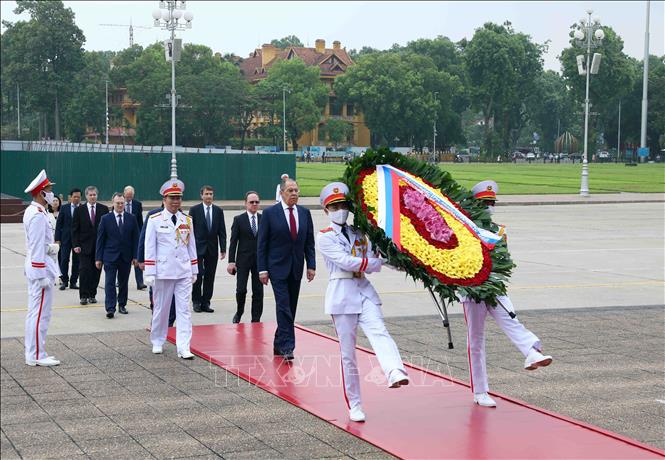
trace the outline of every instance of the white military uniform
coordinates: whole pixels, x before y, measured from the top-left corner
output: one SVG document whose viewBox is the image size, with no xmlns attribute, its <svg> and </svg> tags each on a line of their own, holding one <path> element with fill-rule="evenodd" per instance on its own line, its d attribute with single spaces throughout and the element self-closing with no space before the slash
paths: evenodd
<svg viewBox="0 0 665 460">
<path fill-rule="evenodd" d="M 346 226 L 349 240 L 344 236 L 340 225 L 331 222 L 331 226 L 319 232 L 317 239 L 317 245 L 324 258 L 330 276 L 325 299 L 325 313 L 331 314 L 340 344 L 344 390 L 347 404 L 350 410 L 361 404 L 360 385 L 355 348 L 358 324 L 362 328 L 372 347 L 387 379 L 392 371 L 397 369 L 406 374 L 397 346 L 385 327 L 380 306 L 382 301 L 364 273 L 380 272 L 382 260 L 374 256 L 370 241 L 358 230 Z"/>
<path fill-rule="evenodd" d="M 23 217 L 23 222 L 26 238 L 26 254 L 24 272 L 28 282 L 28 309 L 25 325 L 25 356 L 26 362 L 33 362 L 47 358 L 45 347 L 46 336 L 51 316 L 53 292 L 55 280 L 61 274 L 57 262 L 51 256 L 57 246 L 54 242 L 54 234 L 50 224 L 46 209 L 39 203 L 32 201 L 25 211 Z M 42 190 L 38 186 L 46 181 L 46 174 L 43 170 L 26 190 L 26 193 L 36 190 Z M 43 278 L 49 281 L 47 287 L 41 287 L 40 282 Z"/>
<path fill-rule="evenodd" d="M 469 368 L 471 389 L 474 394 L 487 393 L 489 389 L 486 366 L 485 341 L 485 320 L 488 314 L 493 317 L 497 324 L 526 358 L 532 348 L 540 351 L 541 345 L 540 338 L 524 327 L 517 318 L 511 318 L 507 311 L 515 311 L 509 296 L 497 296 L 497 302 L 501 304 L 494 307 L 488 305 L 484 302 L 477 303 L 465 296 L 458 299 L 463 304 L 465 321 L 467 325 L 467 354 L 469 361 Z M 476 198 L 494 200 L 498 191 L 498 185 L 493 181 L 484 181 L 477 184 L 472 190 Z M 506 238 L 504 226 L 500 226 L 498 233 Z"/>
<path fill-rule="evenodd" d="M 145 276 L 155 276 L 155 283 L 153 289 L 153 302 L 154 306 L 150 338 L 153 345 L 162 346 L 166 339 L 171 301 L 175 295 L 176 309 L 176 345 L 179 352 L 189 352 L 192 333 L 191 313 L 189 307 L 192 289 L 192 276 L 198 274 L 198 264 L 194 233 L 191 218 L 180 211 L 176 211 L 176 224 L 172 220 L 173 214 L 165 209 L 149 217 L 147 224 L 145 244 Z"/>
</svg>

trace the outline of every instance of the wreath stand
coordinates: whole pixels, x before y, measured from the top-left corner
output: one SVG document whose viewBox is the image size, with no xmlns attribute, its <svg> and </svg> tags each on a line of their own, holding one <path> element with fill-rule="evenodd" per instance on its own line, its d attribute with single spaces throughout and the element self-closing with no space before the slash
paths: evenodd
<svg viewBox="0 0 665 460">
<path fill-rule="evenodd" d="M 447 331 L 448 339 L 448 349 L 454 349 L 454 348 L 448 315 L 446 304 L 444 299 L 442 297 L 439 302 L 431 287 L 427 287 L 430 293 L 440 316 L 444 327 Z"/>
</svg>

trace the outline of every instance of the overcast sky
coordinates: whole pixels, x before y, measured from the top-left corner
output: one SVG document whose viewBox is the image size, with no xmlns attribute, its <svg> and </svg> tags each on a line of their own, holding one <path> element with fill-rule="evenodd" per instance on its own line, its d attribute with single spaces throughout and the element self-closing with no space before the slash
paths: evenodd
<svg viewBox="0 0 665 460">
<path fill-rule="evenodd" d="M 404 2 L 400 1 L 346 2 L 321 1 L 295 2 L 253 2 L 187 1 L 187 9 L 194 14 L 193 28 L 177 34 L 187 43 L 205 44 L 215 52 L 232 52 L 244 58 L 263 43 L 289 35 L 297 35 L 306 45 L 313 46 L 317 38 L 325 39 L 327 47 L 332 47 L 332 41 L 339 40 L 346 49 L 360 49 L 363 45 L 385 50 L 395 43 L 403 45 L 412 40 L 443 35 L 454 41 L 472 37 L 474 30 L 486 22 L 502 23 L 508 19 L 517 31 L 529 34 L 537 44 L 550 40 L 550 51 L 544 56 L 545 68 L 560 71 L 557 57 L 568 44 L 569 25 L 586 16 L 585 10 L 591 9 L 602 24 L 612 27 L 624 40 L 624 52 L 641 60 L 644 52 L 646 1 L 616 1 L 594 2 L 590 1 L 498 2 Z M 152 27 L 152 11 L 158 7 L 158 1 L 64 1 L 74 11 L 76 23 L 85 33 L 87 50 L 119 50 L 127 47 L 129 42 L 128 27 L 106 27 L 99 24 L 130 24 L 147 27 L 134 29 L 134 42 L 143 46 L 166 39 L 168 32 Z M 650 36 L 650 54 L 664 55 L 664 1 L 651 1 Z M 15 1 L 1 1 L 1 16 L 3 20 L 28 19 L 25 13 L 19 17 L 13 14 Z"/>
</svg>

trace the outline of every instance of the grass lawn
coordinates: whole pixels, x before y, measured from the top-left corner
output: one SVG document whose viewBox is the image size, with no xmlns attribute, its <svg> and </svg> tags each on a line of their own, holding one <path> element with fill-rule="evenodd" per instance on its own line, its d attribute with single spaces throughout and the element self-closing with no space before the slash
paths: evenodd
<svg viewBox="0 0 665 460">
<path fill-rule="evenodd" d="M 497 181 L 501 194 L 575 194 L 579 192 L 581 177 L 581 164 L 530 164 L 526 163 L 480 164 L 442 163 L 439 167 L 450 172 L 455 180 L 468 189 L 481 180 L 490 179 Z M 628 167 L 621 163 L 589 164 L 589 188 L 591 193 L 644 192 L 665 192 L 665 164 L 641 164 L 636 167 Z M 329 182 L 340 179 L 345 169 L 345 165 L 338 163 L 298 163 L 296 165 L 297 178 L 303 196 L 318 196 L 322 187 Z"/>
</svg>

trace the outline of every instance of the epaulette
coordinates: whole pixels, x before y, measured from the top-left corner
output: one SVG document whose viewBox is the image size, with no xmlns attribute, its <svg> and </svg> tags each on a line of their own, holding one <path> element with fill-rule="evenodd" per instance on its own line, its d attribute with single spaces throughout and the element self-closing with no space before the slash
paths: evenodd
<svg viewBox="0 0 665 460">
<path fill-rule="evenodd" d="M 326 233 L 332 231 L 333 229 L 332 227 L 329 227 L 325 228 L 319 231 L 322 233 Z"/>
<path fill-rule="evenodd" d="M 161 216 L 162 212 L 157 212 L 159 213 L 156 213 L 150 216 L 151 219 L 156 217 Z"/>
</svg>

